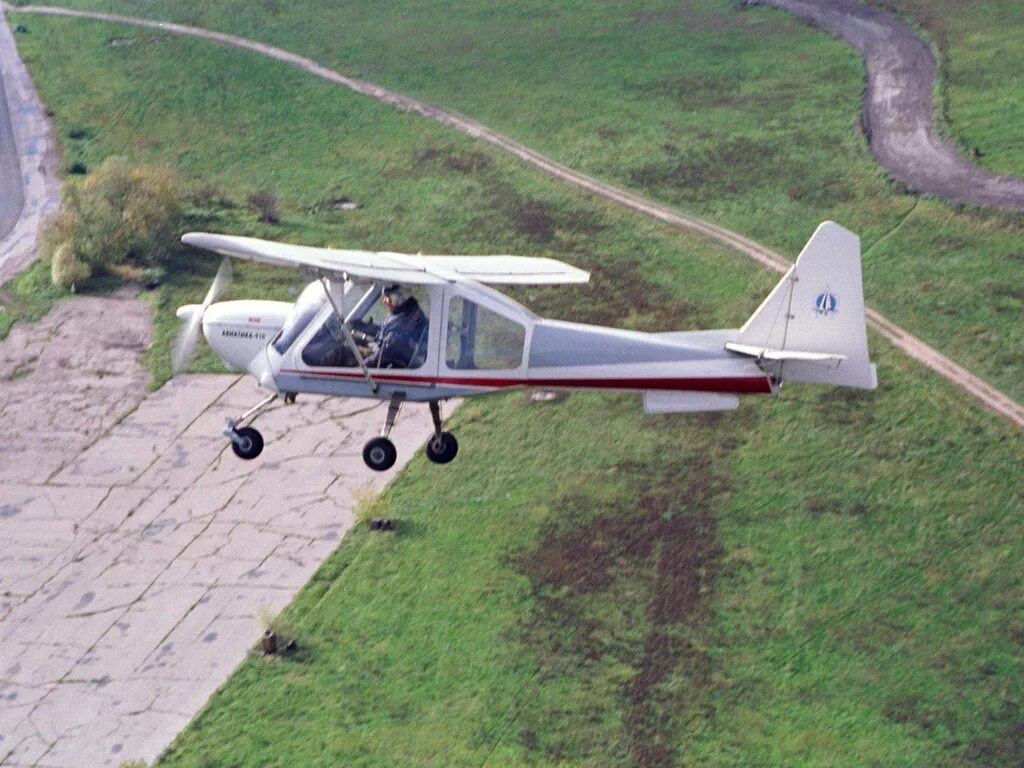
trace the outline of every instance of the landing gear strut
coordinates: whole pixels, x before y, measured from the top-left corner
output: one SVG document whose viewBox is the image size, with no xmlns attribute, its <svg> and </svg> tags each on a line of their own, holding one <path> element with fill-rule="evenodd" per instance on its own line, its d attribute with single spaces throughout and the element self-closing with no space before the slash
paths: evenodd
<svg viewBox="0 0 1024 768">
<path fill-rule="evenodd" d="M 442 431 L 442 424 L 440 416 L 439 403 L 435 401 L 430 401 L 429 406 L 434 426 L 434 434 L 428 439 L 425 449 L 428 457 L 433 463 L 446 464 L 453 460 L 458 452 L 458 444 L 455 438 L 451 433 Z"/>
<path fill-rule="evenodd" d="M 239 427 L 247 421 L 251 422 L 260 412 L 264 410 L 277 399 L 278 393 L 271 395 L 237 419 L 229 420 L 223 434 L 230 439 L 233 452 L 240 458 L 247 460 L 253 459 L 260 455 L 265 445 L 261 433 L 250 426 Z"/>
<path fill-rule="evenodd" d="M 385 471 L 393 466 L 397 457 L 397 451 L 389 437 L 405 398 L 404 393 L 394 393 L 391 398 L 388 409 L 385 425 L 380 436 L 369 440 L 365 445 L 363 451 L 363 459 L 367 466 L 376 471 Z"/>
</svg>

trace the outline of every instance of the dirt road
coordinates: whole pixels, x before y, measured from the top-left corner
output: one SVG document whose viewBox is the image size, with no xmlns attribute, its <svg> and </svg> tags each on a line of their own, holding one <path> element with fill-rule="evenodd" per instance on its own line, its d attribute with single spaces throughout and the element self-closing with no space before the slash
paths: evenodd
<svg viewBox="0 0 1024 768">
<path fill-rule="evenodd" d="M 785 10 L 849 42 L 865 60 L 868 81 L 863 112 L 863 124 L 873 153 L 878 161 L 893 177 L 914 190 L 984 207 L 1024 210 L 1024 179 L 997 175 L 977 166 L 964 156 L 953 142 L 941 140 L 936 134 L 933 125 L 933 92 L 936 75 L 936 63 L 926 43 L 892 14 L 851 0 L 748 0 L 748 5 L 759 4 Z"/>
<path fill-rule="evenodd" d="M 59 209 L 61 187 L 58 171 L 61 159 L 54 148 L 49 122 L 26 69 L 18 54 L 13 35 L 3 16 L 4 5 L 0 2 L 0 284 L 5 283 L 35 260 L 40 224 Z"/>
<path fill-rule="evenodd" d="M 24 202 L 24 198 L 19 159 L 5 91 L 0 82 L 0 241 L 10 232 L 20 217 Z"/>
<path fill-rule="evenodd" d="M 782 256 L 747 238 L 706 221 L 657 204 L 568 168 L 474 121 L 358 79 L 345 76 L 304 57 L 279 48 L 235 36 L 184 25 L 139 18 L 45 6 L 18 7 L 18 11 L 93 19 L 159 29 L 172 33 L 201 38 L 252 51 L 298 67 L 307 72 L 398 108 L 436 121 L 509 152 L 524 162 L 556 178 L 670 225 L 701 233 L 741 252 L 769 269 L 784 273 L 791 264 Z M 876 311 L 868 308 L 868 322 L 873 329 L 906 354 L 976 398 L 988 409 L 1018 427 L 1024 429 L 1024 407 L 895 324 Z"/>
</svg>

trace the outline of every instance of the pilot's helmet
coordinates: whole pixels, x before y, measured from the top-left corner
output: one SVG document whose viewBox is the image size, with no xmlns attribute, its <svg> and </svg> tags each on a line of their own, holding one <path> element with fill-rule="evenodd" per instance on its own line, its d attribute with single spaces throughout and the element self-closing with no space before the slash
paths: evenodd
<svg viewBox="0 0 1024 768">
<path fill-rule="evenodd" d="M 409 290 L 400 285 L 397 284 L 386 287 L 383 291 L 384 295 L 392 299 L 395 306 L 398 306 L 405 302 L 411 295 Z"/>
</svg>

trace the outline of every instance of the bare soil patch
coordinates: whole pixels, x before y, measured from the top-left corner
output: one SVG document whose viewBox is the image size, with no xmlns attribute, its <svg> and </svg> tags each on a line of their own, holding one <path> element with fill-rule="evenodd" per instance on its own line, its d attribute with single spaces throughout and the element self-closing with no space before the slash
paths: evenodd
<svg viewBox="0 0 1024 768">
<path fill-rule="evenodd" d="M 657 459 L 611 467 L 603 474 L 566 481 L 563 493 L 552 502 L 552 520 L 536 545 L 516 558 L 517 568 L 530 579 L 537 608 L 523 624 L 522 637 L 527 649 L 541 659 L 540 677 L 556 677 L 564 673 L 600 678 L 603 665 L 629 664 L 634 674 L 620 691 L 623 704 L 621 743 L 628 744 L 628 763 L 639 766 L 668 766 L 676 761 L 669 724 L 688 720 L 686 712 L 699 712 L 700 689 L 710 684 L 713 663 L 701 648 L 721 557 L 715 512 L 718 497 L 730 489 L 720 461 L 741 443 L 738 421 L 713 415 L 698 418 L 692 430 L 667 430 L 659 417 L 645 420 Z M 532 712 L 520 735 L 529 749 L 545 749 L 552 760 L 570 754 L 568 745 L 542 742 L 543 724 L 528 721 L 555 713 Z M 622 595 L 643 595 L 647 602 L 631 606 Z M 600 738 L 589 733 L 583 741 Z"/>
</svg>

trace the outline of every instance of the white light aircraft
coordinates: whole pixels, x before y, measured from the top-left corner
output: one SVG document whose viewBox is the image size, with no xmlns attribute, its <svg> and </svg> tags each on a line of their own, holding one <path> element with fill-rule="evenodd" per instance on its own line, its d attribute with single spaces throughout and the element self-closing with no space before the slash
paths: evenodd
<svg viewBox="0 0 1024 768">
<path fill-rule="evenodd" d="M 186 321 L 173 363 L 177 372 L 194 348 L 200 331 L 227 366 L 248 371 L 270 395 L 253 409 L 228 423 L 225 433 L 238 457 L 251 460 L 261 453 L 264 439 L 250 423 L 279 397 L 289 403 L 298 393 L 369 398 L 390 402 L 382 433 L 367 442 L 362 456 L 370 468 L 383 471 L 395 464 L 396 449 L 388 437 L 404 401 L 428 403 L 435 429 L 426 442 L 426 454 L 436 464 L 452 461 L 458 448 L 455 437 L 442 429 L 439 401 L 519 387 L 559 390 L 606 390 L 642 393 L 647 413 L 717 411 L 737 408 L 740 394 L 777 394 L 784 380 L 874 389 L 878 378 L 868 355 L 862 288 L 859 237 L 831 221 L 820 225 L 793 266 L 742 328 L 692 332 L 646 333 L 544 319 L 489 286 L 586 283 L 589 273 L 552 259 L 509 256 L 426 256 L 315 248 L 219 234 L 189 233 L 182 242 L 225 256 L 203 304 L 180 307 L 177 315 Z M 231 258 L 296 268 L 310 282 L 293 303 L 258 300 L 214 302 L 231 278 Z M 415 323 L 406 311 L 403 333 L 393 338 L 369 320 L 381 303 L 392 313 L 415 309 Z"/>
</svg>

